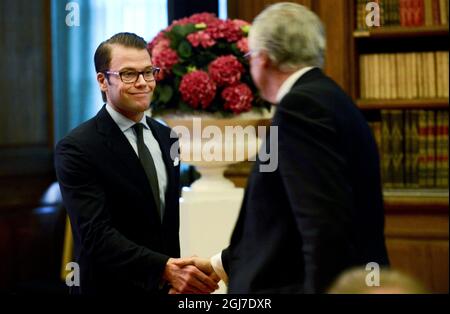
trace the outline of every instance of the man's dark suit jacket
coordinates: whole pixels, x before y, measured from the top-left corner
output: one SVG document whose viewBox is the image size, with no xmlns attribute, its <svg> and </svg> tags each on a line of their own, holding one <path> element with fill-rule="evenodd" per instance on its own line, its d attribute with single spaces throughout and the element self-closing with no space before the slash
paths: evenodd
<svg viewBox="0 0 450 314">
<path fill-rule="evenodd" d="M 354 265 L 364 265 L 369 262 L 388 263 L 384 239 L 384 217 L 378 151 L 370 130 L 362 115 L 350 99 L 337 84 L 323 74 L 320 69 L 315 68 L 304 74 L 278 105 L 272 124 L 278 127 L 278 167 L 275 172 L 259 172 L 260 159 L 256 162 L 249 180 L 240 214 L 228 248 L 222 252 L 222 260 L 229 277 L 229 293 L 321 293 L 339 273 Z"/>
<path fill-rule="evenodd" d="M 169 154 L 172 144 L 178 145 L 176 139 L 170 137 L 170 129 L 147 117 L 148 124 L 161 149 L 167 172 L 168 184 L 165 200 L 165 210 L 162 224 L 157 210 L 150 185 L 136 153 L 125 136 L 103 106 L 96 116 L 78 127 L 58 143 L 56 148 L 55 165 L 64 203 L 69 215 L 73 231 L 75 252 L 75 261 L 79 263 L 81 275 L 81 287 L 73 287 L 72 292 L 85 294 L 157 292 L 160 286 L 162 274 L 169 257 L 180 257 L 179 235 L 179 166 L 175 165 Z"/>
</svg>

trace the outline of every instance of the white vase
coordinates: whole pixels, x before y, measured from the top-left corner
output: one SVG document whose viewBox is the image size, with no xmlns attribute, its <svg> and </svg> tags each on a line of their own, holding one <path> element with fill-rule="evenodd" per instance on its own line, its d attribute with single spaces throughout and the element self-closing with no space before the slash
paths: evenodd
<svg viewBox="0 0 450 314">
<path fill-rule="evenodd" d="M 229 165 L 248 160 L 254 160 L 260 146 L 265 127 L 270 121 L 266 118 L 254 118 L 216 119 L 208 117 L 193 117 L 175 118 L 163 118 L 166 123 L 179 135 L 180 151 L 180 157 L 181 161 L 194 166 L 201 175 L 200 179 L 194 182 L 190 189 L 194 191 L 213 191 L 234 188 L 234 184 L 223 176 L 224 172 Z"/>
<path fill-rule="evenodd" d="M 228 165 L 246 160 L 252 160 L 256 155 L 265 133 L 261 132 L 270 122 L 269 117 L 243 115 L 235 119 L 214 119 L 210 117 L 164 117 L 163 119 L 179 136 L 181 161 L 194 166 L 201 173 L 201 178 L 193 183 L 190 188 L 183 189 L 182 196 L 180 200 L 180 234 L 181 256 L 188 256 L 197 255 L 203 257 L 210 257 L 228 246 L 232 231 L 236 222 L 243 197 L 244 192 L 243 188 L 236 188 L 232 182 L 224 177 L 224 172 Z M 216 293 L 226 293 L 226 287 L 221 281 L 220 288 Z M 244 136 L 237 134 L 239 130 L 244 131 Z M 232 130 L 233 136 L 229 137 Z"/>
</svg>

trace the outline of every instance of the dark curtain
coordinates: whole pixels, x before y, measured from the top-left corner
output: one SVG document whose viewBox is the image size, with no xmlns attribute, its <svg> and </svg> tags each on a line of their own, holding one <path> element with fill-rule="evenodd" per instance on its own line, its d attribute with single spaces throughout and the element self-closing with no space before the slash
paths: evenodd
<svg viewBox="0 0 450 314">
<path fill-rule="evenodd" d="M 168 0 L 167 4 L 168 6 L 168 12 L 169 24 L 171 24 L 173 20 L 177 20 L 181 18 L 189 16 L 195 13 L 200 13 L 205 12 L 214 13 L 218 16 L 218 0 Z"/>
</svg>

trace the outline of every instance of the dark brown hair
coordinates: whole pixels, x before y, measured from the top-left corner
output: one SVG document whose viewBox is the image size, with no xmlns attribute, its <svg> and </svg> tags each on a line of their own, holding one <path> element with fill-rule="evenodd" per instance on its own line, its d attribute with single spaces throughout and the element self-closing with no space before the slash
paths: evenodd
<svg viewBox="0 0 450 314">
<path fill-rule="evenodd" d="M 147 42 L 141 37 L 133 33 L 124 32 L 113 35 L 109 40 L 104 41 L 98 46 L 94 55 L 94 60 L 95 68 L 97 73 L 105 71 L 109 69 L 111 58 L 111 45 L 116 44 L 126 47 L 141 49 L 147 49 Z M 105 103 L 106 101 L 106 94 L 102 91 L 102 98 Z"/>
</svg>

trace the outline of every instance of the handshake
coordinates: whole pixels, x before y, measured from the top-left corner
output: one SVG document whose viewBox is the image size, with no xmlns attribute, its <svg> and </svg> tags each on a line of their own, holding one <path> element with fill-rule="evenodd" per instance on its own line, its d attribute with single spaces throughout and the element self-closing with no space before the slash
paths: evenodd
<svg viewBox="0 0 450 314">
<path fill-rule="evenodd" d="M 170 285 L 169 294 L 206 294 L 214 292 L 215 290 L 219 288 L 218 283 L 221 279 L 214 270 L 209 259 L 200 258 L 196 256 L 193 256 L 188 258 L 169 258 L 166 264 L 163 275 L 163 280 Z"/>
</svg>

